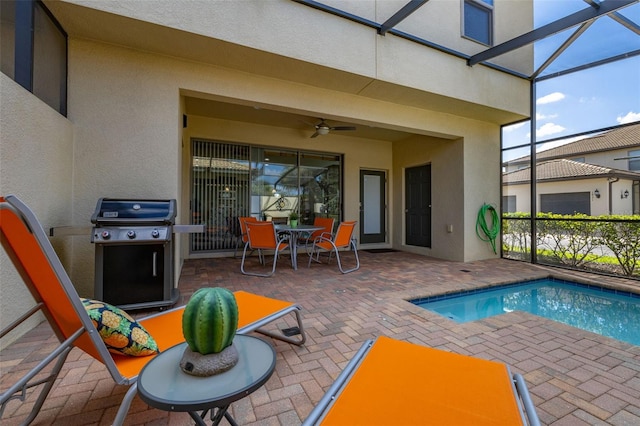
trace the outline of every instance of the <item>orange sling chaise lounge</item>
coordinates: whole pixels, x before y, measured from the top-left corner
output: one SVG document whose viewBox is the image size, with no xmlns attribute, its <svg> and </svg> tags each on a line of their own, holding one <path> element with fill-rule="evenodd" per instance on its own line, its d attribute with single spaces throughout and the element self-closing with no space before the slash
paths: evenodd
<svg viewBox="0 0 640 426">
<path fill-rule="evenodd" d="M 467 426 L 509 426 L 522 425 L 539 426 L 539 421 L 522 375 L 511 373 L 506 365 L 496 362 L 448 352 L 381 336 L 374 340 L 366 341 L 304 422 L 303 426 L 320 425 L 444 425 Z"/>
<path fill-rule="evenodd" d="M 70 351 L 75 347 L 87 353 L 105 365 L 115 382 L 121 385 L 131 385 L 124 398 L 113 422 L 116 426 L 122 424 L 137 390 L 136 380 L 140 371 L 154 356 L 131 356 L 111 354 L 99 334 L 38 220 L 28 207 L 16 197 L 10 195 L 0 199 L 0 242 L 35 300 L 35 305 L 30 310 L 0 331 L 0 337 L 4 336 L 32 315 L 39 311 L 43 313 L 60 343 L 55 350 L 0 395 L 0 419 L 7 403 L 16 399 L 24 401 L 28 395 L 27 391 L 38 386 L 42 386 L 34 406 L 23 424 L 29 424 L 35 419 L 55 381 Z M 238 304 L 239 314 L 238 333 L 258 332 L 297 345 L 302 345 L 306 340 L 298 304 L 239 291 L 234 293 Z M 137 320 L 155 340 L 160 351 L 184 341 L 182 330 L 182 314 L 184 307 L 179 307 Z M 265 325 L 289 314 L 294 315 L 298 327 L 291 327 L 287 336 L 263 329 Z M 45 368 L 53 362 L 53 369 Z M 43 370 L 48 371 L 43 379 Z"/>
</svg>

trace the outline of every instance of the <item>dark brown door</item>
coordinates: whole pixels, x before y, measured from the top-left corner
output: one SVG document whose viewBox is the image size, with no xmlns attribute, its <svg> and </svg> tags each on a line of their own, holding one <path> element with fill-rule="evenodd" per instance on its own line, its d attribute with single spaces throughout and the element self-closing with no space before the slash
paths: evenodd
<svg viewBox="0 0 640 426">
<path fill-rule="evenodd" d="M 405 174 L 406 189 L 405 198 L 405 203 L 406 245 L 425 247 L 431 247 L 431 165 L 425 165 L 406 169 Z"/>
</svg>

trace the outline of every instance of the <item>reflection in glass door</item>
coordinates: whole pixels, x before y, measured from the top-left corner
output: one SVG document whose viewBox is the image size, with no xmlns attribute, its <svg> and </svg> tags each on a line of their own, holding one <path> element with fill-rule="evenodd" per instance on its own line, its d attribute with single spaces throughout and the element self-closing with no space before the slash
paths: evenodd
<svg viewBox="0 0 640 426">
<path fill-rule="evenodd" d="M 332 217 L 339 222 L 341 207 L 341 157 L 337 155 L 303 152 L 278 149 L 253 147 L 252 151 L 251 172 L 252 179 L 251 202 L 251 215 L 267 220 L 275 218 L 287 218 L 292 211 L 299 212 L 301 224 L 312 224 L 316 217 Z"/>
<path fill-rule="evenodd" d="M 298 175 L 297 171 L 298 155 L 296 151 L 276 149 L 269 149 L 253 147 L 251 158 L 251 215 L 269 221 L 276 219 L 286 220 L 291 212 L 298 210 Z"/>
<path fill-rule="evenodd" d="M 302 152 L 300 156 L 300 216 L 303 224 L 313 224 L 316 217 L 333 218 L 337 225 L 341 219 L 341 189 L 342 185 L 341 178 L 341 157 L 337 155 Z"/>
<path fill-rule="evenodd" d="M 253 216 L 263 220 L 287 220 L 291 212 L 299 212 L 301 224 L 313 224 L 315 217 L 333 217 L 338 224 L 341 218 L 342 156 L 334 154 L 307 152 L 288 149 L 255 147 L 200 140 L 192 140 L 192 224 L 205 224 L 205 234 L 191 234 L 191 252 L 230 251 L 237 247 L 239 236 L 238 216 Z"/>
</svg>

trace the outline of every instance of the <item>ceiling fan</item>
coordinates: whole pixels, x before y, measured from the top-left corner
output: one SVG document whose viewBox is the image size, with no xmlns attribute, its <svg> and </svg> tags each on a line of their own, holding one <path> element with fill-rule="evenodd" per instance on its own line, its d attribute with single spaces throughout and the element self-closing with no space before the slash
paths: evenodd
<svg viewBox="0 0 640 426">
<path fill-rule="evenodd" d="M 356 130 L 356 126 L 330 126 L 326 123 L 324 119 L 320 119 L 320 122 L 314 126 L 316 130 L 310 138 L 314 138 L 320 135 L 325 135 L 334 130 L 339 131 L 349 131 Z"/>
</svg>

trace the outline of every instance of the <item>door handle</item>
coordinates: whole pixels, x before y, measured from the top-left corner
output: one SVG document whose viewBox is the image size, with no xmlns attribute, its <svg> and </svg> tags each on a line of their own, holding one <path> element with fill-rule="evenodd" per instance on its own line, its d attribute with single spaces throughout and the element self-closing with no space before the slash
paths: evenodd
<svg viewBox="0 0 640 426">
<path fill-rule="evenodd" d="M 153 277 L 157 277 L 157 252 L 154 251 L 153 253 L 152 262 L 152 275 Z"/>
</svg>

